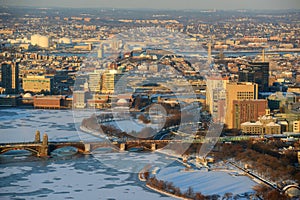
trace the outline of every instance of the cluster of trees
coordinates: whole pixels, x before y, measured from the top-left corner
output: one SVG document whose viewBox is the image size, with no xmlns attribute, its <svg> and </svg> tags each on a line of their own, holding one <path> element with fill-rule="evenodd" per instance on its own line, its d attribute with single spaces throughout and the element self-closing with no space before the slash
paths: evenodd
<svg viewBox="0 0 300 200">
<path fill-rule="evenodd" d="M 166 120 L 165 125 L 164 123 L 164 128 L 167 128 L 172 126 L 179 125 L 181 121 L 181 114 L 179 113 L 177 114 L 175 114 L 167 117 Z"/>
<path fill-rule="evenodd" d="M 240 161 L 244 163 L 250 164 L 255 172 L 256 172 L 261 176 L 275 182 L 276 181 L 288 180 L 292 179 L 292 175 L 297 171 L 293 171 L 297 169 L 291 165 L 287 165 L 286 163 L 282 162 L 283 160 L 277 158 L 269 155 L 267 154 L 258 153 L 258 152 L 251 149 L 246 149 L 245 151 L 237 155 L 235 159 L 236 161 Z"/>
<path fill-rule="evenodd" d="M 161 101 L 160 105 L 163 106 L 169 116 L 170 115 L 180 114 L 180 110 L 181 108 L 179 104 L 177 104 L 173 106 L 169 104 L 165 103 L 162 103 Z"/>
<path fill-rule="evenodd" d="M 136 96 L 133 101 L 131 106 L 137 110 L 138 110 L 150 104 L 151 102 L 149 98 L 144 98 L 141 96 Z"/>
<path fill-rule="evenodd" d="M 261 199 L 268 200 L 285 200 L 289 199 L 288 197 L 282 194 L 278 191 L 270 188 L 264 185 L 258 185 L 253 188 L 255 191 L 257 196 L 261 198 Z"/>
<path fill-rule="evenodd" d="M 84 118 L 82 121 L 81 126 L 86 127 L 86 128 L 94 130 L 98 130 L 100 127 L 97 121 L 97 117 L 94 115 L 92 115 L 92 116 L 88 118 Z"/>
<path fill-rule="evenodd" d="M 174 153 L 182 155 L 194 155 L 198 153 L 201 147 L 201 144 L 199 143 L 184 143 L 182 142 L 178 143 L 173 141 L 173 142 L 168 144 L 168 149 L 173 151 Z"/>
<path fill-rule="evenodd" d="M 91 129 L 107 135 L 107 136 L 120 138 L 131 139 L 153 139 L 153 137 L 156 133 L 156 132 L 153 128 L 149 127 L 146 127 L 141 130 L 142 131 L 137 132 L 133 131 L 129 133 L 123 131 L 111 125 L 106 124 L 106 125 L 98 123 L 97 118 L 95 115 L 92 115 L 91 117 L 83 119 L 81 125 L 89 129 Z M 107 117 L 111 117 L 113 116 L 107 115 Z"/>
<path fill-rule="evenodd" d="M 279 153 L 280 149 L 281 149 L 287 145 L 280 141 L 272 141 L 267 143 L 260 141 L 247 141 L 243 142 L 228 144 L 222 144 L 220 153 L 215 153 L 215 158 L 225 160 L 230 158 L 234 158 L 236 162 L 243 164 L 248 164 L 249 168 L 255 173 L 264 178 L 272 181 L 277 183 L 281 188 L 290 183 L 286 183 L 287 180 L 293 180 L 300 184 L 300 170 L 295 165 L 297 162 L 297 153 L 292 151 L 285 151 L 285 153 Z M 271 191 L 266 191 L 265 195 Z M 272 194 L 276 192 L 272 192 Z"/>
<path fill-rule="evenodd" d="M 150 120 L 146 117 L 144 116 L 146 115 L 140 114 L 138 118 L 139 120 L 146 124 L 150 123 Z"/>
</svg>

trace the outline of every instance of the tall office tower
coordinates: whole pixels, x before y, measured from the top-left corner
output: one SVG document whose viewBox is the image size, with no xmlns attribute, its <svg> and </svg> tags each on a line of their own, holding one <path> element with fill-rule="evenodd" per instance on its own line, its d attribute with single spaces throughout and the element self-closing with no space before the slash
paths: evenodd
<svg viewBox="0 0 300 200">
<path fill-rule="evenodd" d="M 17 62 L 6 62 L 1 64 L 1 86 L 5 89 L 5 93 L 8 94 L 18 94 L 19 92 L 19 63 Z"/>
<path fill-rule="evenodd" d="M 233 128 L 240 129 L 241 127 L 241 123 L 252 121 L 256 121 L 266 113 L 267 105 L 268 100 L 262 99 L 258 99 L 254 100 L 233 100 Z"/>
<path fill-rule="evenodd" d="M 235 82 L 233 83 L 228 83 L 226 86 L 226 109 L 225 122 L 227 125 L 229 129 L 231 129 L 235 128 L 234 123 L 234 112 L 234 100 L 253 100 L 257 99 L 258 95 L 258 84 L 249 82 Z"/>
<path fill-rule="evenodd" d="M 239 82 L 253 82 L 258 84 L 258 88 L 259 92 L 265 92 L 269 91 L 269 62 L 250 62 L 246 68 L 245 69 L 241 69 L 238 74 L 239 76 Z"/>
<path fill-rule="evenodd" d="M 119 93 L 117 94 L 123 93 L 125 92 L 126 84 L 126 80 L 121 78 L 124 74 L 119 72 L 116 70 L 110 70 L 102 74 L 102 93 L 112 94 L 115 93 Z"/>
<path fill-rule="evenodd" d="M 206 80 L 206 103 L 214 121 L 223 122 L 224 122 L 225 118 L 225 113 L 226 93 L 226 84 L 230 82 L 229 81 L 228 77 L 224 78 L 220 77 L 211 77 Z"/>
</svg>

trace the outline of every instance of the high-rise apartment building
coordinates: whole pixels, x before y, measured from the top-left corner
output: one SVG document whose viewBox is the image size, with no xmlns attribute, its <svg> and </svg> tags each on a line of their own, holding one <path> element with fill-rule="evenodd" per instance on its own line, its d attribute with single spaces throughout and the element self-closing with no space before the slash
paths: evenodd
<svg viewBox="0 0 300 200">
<path fill-rule="evenodd" d="M 239 82 L 253 82 L 258 84 L 258 88 L 259 92 L 265 92 L 269 91 L 269 62 L 251 62 L 245 67 L 247 68 L 240 69 L 238 73 L 239 77 Z"/>
<path fill-rule="evenodd" d="M 19 93 L 19 63 L 17 62 L 5 62 L 1 64 L 1 87 L 5 89 L 5 93 L 8 94 L 15 94 Z"/>
<path fill-rule="evenodd" d="M 254 100 L 258 98 L 258 84 L 249 82 L 235 82 L 233 83 L 228 83 L 226 86 L 226 109 L 225 122 L 227 125 L 229 129 L 237 128 L 234 124 L 234 100 L 240 100 L 238 101 L 245 100 Z"/>
</svg>

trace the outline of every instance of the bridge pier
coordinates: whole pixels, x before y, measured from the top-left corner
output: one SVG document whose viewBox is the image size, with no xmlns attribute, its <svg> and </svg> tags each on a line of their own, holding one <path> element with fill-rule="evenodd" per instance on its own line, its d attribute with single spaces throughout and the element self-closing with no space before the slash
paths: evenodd
<svg viewBox="0 0 300 200">
<path fill-rule="evenodd" d="M 39 149 L 38 154 L 39 157 L 44 157 L 49 155 L 48 140 L 48 136 L 46 133 L 43 135 L 43 139 L 42 144 Z"/>
<path fill-rule="evenodd" d="M 126 149 L 126 144 L 125 143 L 121 143 L 120 146 L 120 151 L 125 151 Z"/>
<path fill-rule="evenodd" d="M 43 145 L 39 148 L 37 156 L 40 157 L 45 157 L 49 155 L 49 151 L 48 146 Z"/>
<path fill-rule="evenodd" d="M 82 153 L 89 154 L 91 150 L 91 144 L 84 144 L 84 152 Z"/>
<path fill-rule="evenodd" d="M 157 145 L 154 143 L 152 143 L 151 146 L 151 150 L 154 151 L 156 150 Z"/>
</svg>

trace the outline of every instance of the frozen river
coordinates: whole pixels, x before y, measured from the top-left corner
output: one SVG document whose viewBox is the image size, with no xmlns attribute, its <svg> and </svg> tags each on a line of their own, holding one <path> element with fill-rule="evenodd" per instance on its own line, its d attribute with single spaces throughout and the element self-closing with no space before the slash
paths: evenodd
<svg viewBox="0 0 300 200">
<path fill-rule="evenodd" d="M 74 149 L 62 149 L 54 151 L 51 158 L 37 158 L 25 151 L 19 152 L 11 151 L 4 154 L 0 155 L 0 199 L 119 199 L 174 199 L 145 188 L 145 184 L 139 181 L 136 173 L 149 163 L 154 167 L 159 167 L 157 176 L 158 178 L 173 182 L 180 187 L 185 190 L 188 186 L 192 186 L 204 194 L 216 193 L 221 196 L 226 192 L 240 193 L 251 192 L 255 182 L 244 176 L 239 176 L 233 177 L 224 172 L 215 173 L 195 172 L 190 173 L 180 171 L 185 168 L 171 157 L 156 153 L 152 153 L 116 152 L 111 149 L 99 149 L 90 155 L 73 154 Z M 77 130 L 82 117 L 89 117 L 92 113 L 88 111 L 77 111 L 74 118 L 72 110 L 45 110 L 23 109 L 0 109 L 0 143 L 17 142 L 26 142 L 33 141 L 36 129 L 43 133 L 47 133 L 50 141 L 77 141 L 81 140 L 86 141 L 102 140 Z"/>
</svg>

